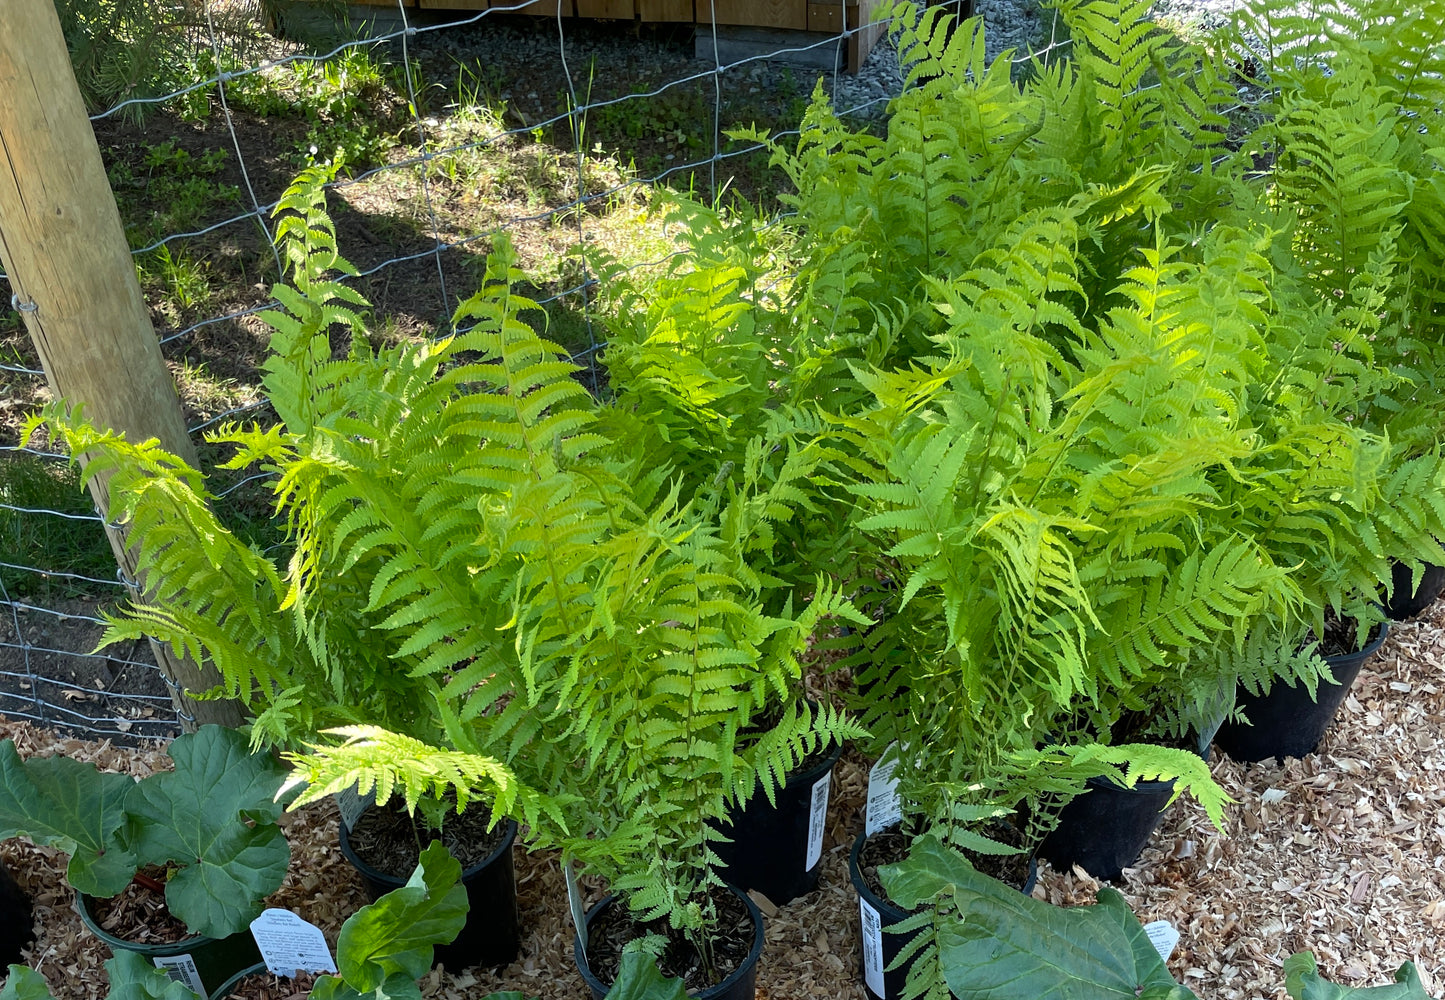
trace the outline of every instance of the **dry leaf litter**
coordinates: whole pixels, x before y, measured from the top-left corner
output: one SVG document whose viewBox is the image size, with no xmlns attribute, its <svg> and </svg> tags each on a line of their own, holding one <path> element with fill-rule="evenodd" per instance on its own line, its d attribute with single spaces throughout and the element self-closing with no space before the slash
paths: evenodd
<svg viewBox="0 0 1445 1000">
<path fill-rule="evenodd" d="M 1325 975 L 1348 986 L 1388 983 L 1400 962 L 1414 961 L 1429 992 L 1445 989 L 1445 604 L 1439 603 L 1426 619 L 1396 626 L 1381 653 L 1366 665 L 1318 753 L 1305 760 L 1244 765 L 1217 758 L 1212 773 L 1232 798 L 1225 835 L 1214 829 L 1196 804 L 1176 803 L 1134 868 L 1118 884 L 1141 921 L 1168 920 L 1181 931 L 1181 940 L 1169 962 L 1172 973 L 1203 999 L 1283 998 L 1281 963 L 1292 951 L 1312 949 Z M 758 982 L 758 1000 L 867 999 L 859 978 L 858 907 L 847 873 L 848 850 L 861 829 L 867 762 L 850 750 L 836 771 L 819 889 L 780 909 L 762 901 L 768 928 Z M 584 1000 L 588 995 L 573 963 L 565 890 L 554 853 L 515 851 L 524 940 L 518 961 L 502 969 L 434 970 L 422 983 L 427 1000 L 475 1000 L 494 990 L 512 989 L 546 1000 Z M 89 1000 L 104 994 L 106 948 L 82 927 L 63 876 L 65 856 L 11 839 L 0 851 L 35 904 L 37 940 L 26 958 L 49 979 L 57 1000 Z M 322 928 L 333 947 L 342 921 L 367 901 L 359 878 L 337 850 L 336 809 L 326 803 L 301 810 L 282 820 L 292 847 L 291 873 L 269 905 L 290 909 Z M 139 777 L 170 764 L 165 754 L 61 737 L 30 725 L 0 721 L 0 735 L 14 738 L 22 755 L 61 753 Z M 1059 873 L 1042 866 L 1036 897 L 1061 905 L 1092 903 L 1099 884 L 1081 872 Z M 589 903 L 603 895 L 598 885 L 588 885 Z"/>
</svg>

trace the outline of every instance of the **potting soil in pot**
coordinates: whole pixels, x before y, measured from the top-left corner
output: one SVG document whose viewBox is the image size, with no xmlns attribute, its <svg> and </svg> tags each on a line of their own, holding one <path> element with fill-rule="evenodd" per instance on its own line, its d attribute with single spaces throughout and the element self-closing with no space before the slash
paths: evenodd
<svg viewBox="0 0 1445 1000">
<path fill-rule="evenodd" d="M 179 942 L 191 935 L 184 923 L 171 914 L 165 902 L 164 887 L 167 877 L 167 869 L 159 866 L 148 866 L 140 871 L 139 876 L 118 895 L 109 899 L 94 899 L 91 905 L 97 923 L 107 932 L 126 941 L 142 945 L 163 945 Z"/>
<path fill-rule="evenodd" d="M 274 975 L 263 969 L 245 975 L 218 995 L 217 1000 L 306 1000 L 318 977 L 310 973 L 300 973 L 293 978 Z"/>
<path fill-rule="evenodd" d="M 434 839 L 439 839 L 465 871 L 487 859 L 505 839 L 508 827 L 502 822 L 489 831 L 490 811 L 484 808 L 471 808 L 460 814 L 448 812 L 440 836 L 428 829 L 419 817 L 413 818 L 401 809 L 371 808 L 364 811 L 349 834 L 351 848 L 360 859 L 377 870 L 404 880 L 410 877 L 419 862 L 421 848 Z"/>
<path fill-rule="evenodd" d="M 716 978 L 708 978 L 695 948 L 678 932 L 671 930 L 663 920 L 639 925 L 619 899 L 596 916 L 589 925 L 587 957 L 589 971 L 607 985 L 616 980 L 624 947 L 634 939 L 650 934 L 666 936 L 668 943 L 657 964 L 665 976 L 682 978 L 689 992 L 696 992 L 717 984 L 738 969 L 750 955 L 754 943 L 755 933 L 746 905 L 736 894 L 724 889 L 716 889 L 709 895 L 718 915 L 717 932 L 712 944 Z"/>
</svg>

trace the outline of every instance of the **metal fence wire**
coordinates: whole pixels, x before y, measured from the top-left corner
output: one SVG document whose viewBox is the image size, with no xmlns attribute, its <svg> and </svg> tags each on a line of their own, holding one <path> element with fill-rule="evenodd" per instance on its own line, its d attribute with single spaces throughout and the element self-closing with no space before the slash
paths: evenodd
<svg viewBox="0 0 1445 1000">
<path fill-rule="evenodd" d="M 724 30 L 715 22 L 696 25 L 703 68 L 614 97 L 591 101 L 596 65 L 584 66 L 574 36 L 591 28 L 557 10 L 552 18 L 534 17 L 507 29 L 555 39 L 554 59 L 566 86 L 563 111 L 453 142 L 439 120 L 424 111 L 425 84 L 417 62 L 417 48 L 463 32 L 482 31 L 545 0 L 528 0 L 475 12 L 424 13 L 400 0 L 395 7 L 351 8 L 365 14 L 372 30 L 319 51 L 280 41 L 265 32 L 277 12 L 271 0 L 193 0 L 194 19 L 185 27 L 191 65 L 212 70 L 156 96 L 131 96 L 92 115 L 96 127 L 202 99 L 222 127 L 226 153 L 239 166 L 241 211 L 203 226 L 157 234 L 132 250 L 137 260 L 176 260 L 190 241 L 230 232 L 270 244 L 270 215 L 277 201 L 263 198 L 256 180 L 268 167 L 232 108 L 234 91 L 250 77 L 286 68 L 329 66 L 352 50 L 386 50 L 404 84 L 413 152 L 331 182 L 337 194 L 394 174 L 420 178 L 416 220 L 425 231 L 423 245 L 368 261 L 354 281 L 421 280 L 407 266 L 425 265 L 441 327 L 458 297 L 456 257 L 486 247 L 498 233 L 544 223 L 569 227 L 578 245 L 590 238 L 588 210 L 689 174 L 715 196 L 731 161 L 759 153 L 758 144 L 724 147 L 724 88 L 755 81 L 759 67 L 813 52 L 834 52 L 822 76 L 837 94 L 843 55 L 858 26 L 725 61 Z M 0 344 L 14 344 L 0 355 L 0 489 L 0 714 L 79 734 L 123 742 L 170 737 L 180 729 L 165 680 L 144 643 L 97 650 L 105 610 L 124 600 L 124 585 L 107 565 L 103 525 L 62 454 L 18 444 L 16 407 L 44 396 L 44 374 L 26 346 L 21 303 L 0 274 Z M 439 213 L 437 182 L 450 161 L 506 142 L 571 128 L 566 196 L 505 217 L 482 232 L 454 233 Z M 604 185 L 590 182 L 583 124 L 591 116 L 643 111 L 694 85 L 707 91 L 709 138 L 652 171 L 635 170 Z M 251 300 L 200 318 L 156 324 L 167 359 L 184 373 L 195 341 L 244 324 L 275 303 Z M 580 320 L 576 361 L 590 366 L 601 346 L 590 313 L 596 279 L 582 266 L 549 282 L 539 304 L 567 306 Z M 237 398 L 211 408 L 189 428 L 193 436 L 266 406 L 260 398 Z M 213 488 L 223 506 L 254 490 L 262 476 L 248 475 Z M 874 93 L 839 111 L 854 115 L 877 114 L 890 97 Z M 1064 46 L 1046 35 L 1038 48 L 1017 58 L 1020 63 Z M 21 469 L 41 482 L 39 491 L 23 490 Z M 513 78 L 497 84 L 520 92 L 527 81 Z"/>
</svg>

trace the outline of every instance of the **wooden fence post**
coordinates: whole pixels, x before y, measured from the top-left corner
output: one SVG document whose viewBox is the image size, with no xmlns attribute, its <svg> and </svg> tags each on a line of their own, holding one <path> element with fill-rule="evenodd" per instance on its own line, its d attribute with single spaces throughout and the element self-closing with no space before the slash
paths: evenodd
<svg viewBox="0 0 1445 1000">
<path fill-rule="evenodd" d="M 85 406 L 86 416 L 95 424 L 123 432 L 132 440 L 158 439 L 162 446 L 194 465 L 197 461 L 172 378 L 164 365 L 91 124 L 88 120 L 52 0 L 0 0 L 0 256 L 54 394 Z M 208 689 L 220 681 L 215 672 L 174 656 L 168 646 L 152 642 L 158 665 L 173 684 L 172 697 L 187 729 L 210 722 L 236 727 L 243 720 L 236 701 L 195 701 L 183 692 Z M 107 524 L 107 534 L 126 579 L 136 579 L 136 557 L 121 531 Z M 109 510 L 107 483 L 98 477 L 91 484 L 101 514 Z"/>
</svg>

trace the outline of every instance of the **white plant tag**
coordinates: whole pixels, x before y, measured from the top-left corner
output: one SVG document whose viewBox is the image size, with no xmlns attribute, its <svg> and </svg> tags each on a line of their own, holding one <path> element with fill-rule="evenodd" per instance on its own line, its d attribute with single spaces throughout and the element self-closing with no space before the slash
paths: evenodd
<svg viewBox="0 0 1445 1000">
<path fill-rule="evenodd" d="M 902 817 L 901 802 L 897 790 L 898 781 L 895 774 L 899 761 L 896 743 L 889 745 L 880 759 L 869 772 L 865 826 L 866 835 L 871 836 L 881 830 L 900 822 Z"/>
<path fill-rule="evenodd" d="M 358 794 L 354 786 L 336 793 L 333 797 L 339 809 L 341 820 L 348 831 L 354 830 L 357 822 L 364 811 L 371 803 Z"/>
<path fill-rule="evenodd" d="M 178 955 L 153 957 L 153 962 L 156 967 L 164 970 L 171 979 L 186 986 L 201 997 L 208 996 L 192 956 L 188 953 Z"/>
<path fill-rule="evenodd" d="M 313 973 L 337 973 L 337 968 L 321 930 L 290 911 L 277 908 L 268 908 L 250 924 L 251 932 L 269 972 L 277 976 L 293 977 L 298 970 Z"/>
<path fill-rule="evenodd" d="M 865 982 L 869 990 L 876 996 L 882 998 L 885 994 L 884 967 L 882 944 L 882 932 L 880 915 L 867 901 L 860 897 L 859 901 L 861 918 L 863 961 Z"/>
<path fill-rule="evenodd" d="M 570 911 L 578 939 L 581 943 L 584 960 L 588 946 L 585 912 L 580 891 L 571 861 L 563 861 L 562 866 L 567 892 Z"/>
<path fill-rule="evenodd" d="M 1180 932 L 1167 921 L 1157 920 L 1143 926 L 1145 932 L 1163 960 L 1168 960 L 1180 938 Z"/>
<path fill-rule="evenodd" d="M 831 770 L 814 784 L 812 789 L 805 870 L 810 872 L 820 859 L 824 838 L 831 783 Z"/>
</svg>

